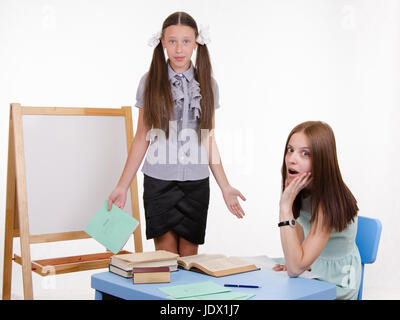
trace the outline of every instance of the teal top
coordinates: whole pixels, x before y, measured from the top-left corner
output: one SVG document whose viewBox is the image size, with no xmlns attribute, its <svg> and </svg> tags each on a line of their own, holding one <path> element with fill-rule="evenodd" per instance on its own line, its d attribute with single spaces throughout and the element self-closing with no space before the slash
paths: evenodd
<svg viewBox="0 0 400 320">
<path fill-rule="evenodd" d="M 354 222 L 348 224 L 342 232 L 337 232 L 333 229 L 329 239 L 324 249 L 320 255 L 311 266 L 311 272 L 319 276 L 318 279 L 336 284 L 337 292 L 337 299 L 357 299 L 359 289 L 361 280 L 361 258 L 355 241 L 357 230 L 357 217 Z M 299 217 L 296 222 L 300 223 L 304 230 L 304 236 L 306 237 L 310 230 L 310 221 L 311 217 L 310 202 L 310 196 L 303 199 Z"/>
<path fill-rule="evenodd" d="M 361 258 L 355 240 L 357 232 L 357 218 L 353 223 L 349 223 L 342 232 L 337 232 L 332 230 L 330 237 L 323 251 L 310 267 L 313 274 L 318 275 L 317 279 L 336 284 L 336 299 L 357 299 L 359 289 L 361 281 L 361 276 L 362 272 L 361 265 Z M 302 201 L 300 212 L 297 222 L 303 227 L 305 237 L 307 237 L 311 227 L 310 222 L 311 216 L 310 197 L 306 197 Z M 283 258 L 272 259 L 277 263 L 284 264 L 286 260 Z"/>
</svg>

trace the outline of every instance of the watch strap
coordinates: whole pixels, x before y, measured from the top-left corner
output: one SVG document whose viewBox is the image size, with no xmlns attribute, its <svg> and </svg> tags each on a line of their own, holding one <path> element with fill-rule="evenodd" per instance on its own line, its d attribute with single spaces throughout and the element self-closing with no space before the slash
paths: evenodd
<svg viewBox="0 0 400 320">
<path fill-rule="evenodd" d="M 289 219 L 291 220 L 283 221 L 278 223 L 278 227 L 280 227 L 288 225 L 293 228 L 296 226 L 296 220 L 294 219 Z"/>
</svg>

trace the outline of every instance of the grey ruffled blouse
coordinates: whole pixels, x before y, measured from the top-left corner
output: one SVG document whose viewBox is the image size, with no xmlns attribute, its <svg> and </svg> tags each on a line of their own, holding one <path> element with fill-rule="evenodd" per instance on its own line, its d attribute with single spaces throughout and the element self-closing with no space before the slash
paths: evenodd
<svg viewBox="0 0 400 320">
<path fill-rule="evenodd" d="M 202 98 L 199 84 L 194 77 L 194 68 L 192 64 L 187 71 L 181 73 L 177 73 L 168 65 L 168 73 L 175 112 L 169 124 L 169 138 L 165 139 L 165 132 L 159 128 L 153 128 L 148 132 L 147 137 L 150 143 L 142 169 L 143 173 L 151 177 L 163 180 L 176 180 L 180 181 L 191 180 L 199 180 L 209 177 L 209 169 L 207 153 L 203 145 L 199 141 L 197 133 L 201 111 L 200 99 Z M 137 90 L 135 107 L 143 108 L 143 95 L 147 76 L 147 72 L 141 79 Z M 215 110 L 219 108 L 219 94 L 218 85 L 213 78 L 214 106 Z"/>
</svg>

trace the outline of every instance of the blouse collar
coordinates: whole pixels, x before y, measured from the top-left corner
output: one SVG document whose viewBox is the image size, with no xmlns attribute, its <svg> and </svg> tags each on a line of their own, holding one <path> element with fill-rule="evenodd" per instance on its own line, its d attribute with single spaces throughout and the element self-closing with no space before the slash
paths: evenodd
<svg viewBox="0 0 400 320">
<path fill-rule="evenodd" d="M 172 68 L 168 62 L 168 71 L 169 81 L 177 75 L 180 76 L 184 76 L 187 80 L 189 82 L 193 79 L 194 75 L 194 68 L 192 62 L 191 64 L 189 68 L 189 69 L 182 73 L 176 73 Z"/>
</svg>

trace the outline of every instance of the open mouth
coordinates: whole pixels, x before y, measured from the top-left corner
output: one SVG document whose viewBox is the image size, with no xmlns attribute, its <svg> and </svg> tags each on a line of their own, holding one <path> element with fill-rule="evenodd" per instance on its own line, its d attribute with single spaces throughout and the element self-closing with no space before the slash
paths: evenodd
<svg viewBox="0 0 400 320">
<path fill-rule="evenodd" d="M 289 168 L 288 171 L 289 175 L 295 175 L 299 173 L 299 172 L 293 169 Z"/>
</svg>

